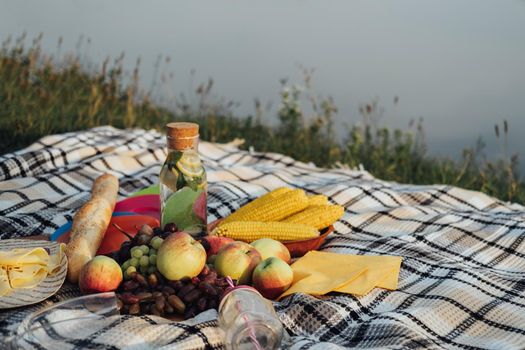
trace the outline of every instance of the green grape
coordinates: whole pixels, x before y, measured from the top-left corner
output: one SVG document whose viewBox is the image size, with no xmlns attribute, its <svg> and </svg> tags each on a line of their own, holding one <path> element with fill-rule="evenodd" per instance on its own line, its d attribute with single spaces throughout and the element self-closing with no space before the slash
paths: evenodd
<svg viewBox="0 0 525 350">
<path fill-rule="evenodd" d="M 153 248 L 150 248 L 149 254 L 150 256 L 155 255 L 157 255 L 157 250 Z"/>
<path fill-rule="evenodd" d="M 150 274 L 155 273 L 157 270 L 156 266 L 151 266 L 147 268 L 149 269 L 148 270 L 147 273 Z"/>
<path fill-rule="evenodd" d="M 151 240 L 150 245 L 156 250 L 158 250 L 163 242 L 163 239 L 159 237 L 155 237 Z"/>
<path fill-rule="evenodd" d="M 148 267 L 144 266 L 140 266 L 139 269 L 141 274 L 145 275 L 146 273 L 147 275 Z"/>
<path fill-rule="evenodd" d="M 130 266 L 131 266 L 130 264 L 130 260 L 126 260 L 122 265 L 123 266 L 121 266 L 124 271 Z"/>
<path fill-rule="evenodd" d="M 131 255 L 133 258 L 137 258 L 137 259 L 143 256 L 143 251 L 138 247 L 134 247 L 131 251 Z"/>
<path fill-rule="evenodd" d="M 139 263 L 142 268 L 142 266 L 147 267 L 149 264 L 150 260 L 148 256 L 145 255 L 140 258 L 140 262 Z"/>
<path fill-rule="evenodd" d="M 144 255 L 148 254 L 149 251 L 149 247 L 146 245 L 142 245 L 139 247 L 141 251 L 142 251 Z"/>
<path fill-rule="evenodd" d="M 131 258 L 129 261 L 130 266 L 134 267 L 138 267 L 139 265 L 139 259 L 137 258 Z"/>
<path fill-rule="evenodd" d="M 149 257 L 149 262 L 150 264 L 155 266 L 156 264 L 157 259 L 157 255 L 155 254 L 151 255 Z"/>
<path fill-rule="evenodd" d="M 126 274 L 129 276 L 133 273 L 137 271 L 136 269 L 137 268 L 133 266 L 129 266 L 126 270 Z"/>
</svg>

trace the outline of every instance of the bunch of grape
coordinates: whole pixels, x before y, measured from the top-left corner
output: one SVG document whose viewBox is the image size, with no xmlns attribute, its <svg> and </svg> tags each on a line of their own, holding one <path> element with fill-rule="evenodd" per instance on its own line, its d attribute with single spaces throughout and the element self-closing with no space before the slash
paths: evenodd
<svg viewBox="0 0 525 350">
<path fill-rule="evenodd" d="M 112 257 L 121 265 L 123 272 L 125 278 L 129 278 L 132 271 L 139 271 L 143 274 L 154 272 L 156 269 L 156 253 L 163 241 L 168 235 L 177 231 L 177 226 L 174 224 L 167 224 L 163 231 L 160 227 L 152 228 L 148 225 L 143 225 L 133 237 L 128 233 L 121 231 L 124 235 L 128 236 L 129 240 L 122 243 L 119 251 L 112 254 Z"/>
<path fill-rule="evenodd" d="M 124 279 L 129 279 L 132 273 L 138 271 L 142 274 L 151 274 L 158 270 L 156 267 L 157 251 L 164 240 L 159 237 L 152 237 L 148 245 L 144 244 L 130 248 L 130 259 L 124 261 L 121 265 L 123 271 Z"/>
</svg>

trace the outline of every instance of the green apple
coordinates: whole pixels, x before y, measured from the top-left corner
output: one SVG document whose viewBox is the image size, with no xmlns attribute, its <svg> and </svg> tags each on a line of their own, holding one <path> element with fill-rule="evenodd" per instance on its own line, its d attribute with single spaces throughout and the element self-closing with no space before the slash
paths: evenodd
<svg viewBox="0 0 525 350">
<path fill-rule="evenodd" d="M 261 238 L 251 243 L 252 247 L 253 245 L 261 255 L 262 259 L 264 260 L 270 257 L 276 257 L 281 259 L 289 264 L 291 260 L 290 252 L 284 244 L 276 240 L 268 238 Z"/>
<path fill-rule="evenodd" d="M 293 269 L 284 261 L 276 257 L 271 257 L 264 260 L 257 265 L 253 272 L 253 286 L 266 298 L 271 299 L 275 299 L 289 288 L 293 281 Z"/>
<path fill-rule="evenodd" d="M 198 275 L 206 263 L 206 252 L 203 246 L 190 235 L 184 232 L 176 232 L 167 237 L 162 243 L 157 252 L 156 266 L 158 270 L 163 276 L 169 280 L 178 280 L 187 277 L 193 277 Z"/>
<path fill-rule="evenodd" d="M 248 243 L 236 241 L 223 246 L 218 252 L 214 264 L 218 274 L 224 277 L 229 276 L 233 279 L 237 280 L 239 284 L 250 284 L 252 273 L 255 267 L 261 261 L 261 257 L 258 251 Z"/>
</svg>

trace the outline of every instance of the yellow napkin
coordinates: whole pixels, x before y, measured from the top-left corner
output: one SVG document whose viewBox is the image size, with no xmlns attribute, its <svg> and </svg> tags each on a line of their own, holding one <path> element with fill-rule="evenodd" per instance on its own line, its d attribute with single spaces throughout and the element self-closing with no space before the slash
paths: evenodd
<svg viewBox="0 0 525 350">
<path fill-rule="evenodd" d="M 397 256 L 372 256 L 354 255 L 315 251 L 311 251 L 291 265 L 294 275 L 294 280 L 290 288 L 279 297 L 280 298 L 299 292 L 314 295 L 323 295 L 331 291 L 359 295 L 364 295 L 371 291 L 374 287 L 378 287 L 393 290 L 397 289 L 398 277 L 402 258 Z"/>
<path fill-rule="evenodd" d="M 60 262 L 64 253 L 65 245 L 61 244 L 58 253 L 50 256 L 44 248 L 13 249 L 9 251 L 0 251 L 0 297 L 12 293 L 14 288 L 33 288 L 46 278 L 49 275 L 56 273 L 60 267 Z"/>
</svg>

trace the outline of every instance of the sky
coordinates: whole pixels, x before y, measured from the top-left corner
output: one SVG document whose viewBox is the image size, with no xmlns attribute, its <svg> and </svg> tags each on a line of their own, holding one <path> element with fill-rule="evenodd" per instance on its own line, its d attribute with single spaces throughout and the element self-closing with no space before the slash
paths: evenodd
<svg viewBox="0 0 525 350">
<path fill-rule="evenodd" d="M 62 51 L 74 50 L 80 37 L 90 38 L 90 45 L 84 44 L 80 51 L 94 62 L 101 62 L 107 56 L 115 57 L 124 51 L 126 67 L 134 67 L 137 57 L 141 57 L 141 75 L 145 88 L 149 87 L 155 75 L 154 64 L 159 55 L 172 58 L 165 70 L 175 74 L 170 94 L 187 93 L 191 85 L 191 71 L 195 71 L 195 81 L 215 80 L 215 94 L 240 103 L 236 114 L 254 114 L 253 98 L 278 105 L 281 78 L 288 78 L 292 82 L 301 83 L 301 72 L 297 65 L 315 69 L 313 79 L 315 90 L 319 95 L 333 97 L 338 108 L 337 125 L 341 127 L 359 120 L 358 105 L 376 100 L 385 110 L 381 123 L 391 127 L 406 128 L 410 120 L 423 117 L 429 149 L 432 153 L 454 157 L 460 154 L 462 148 L 473 145 L 478 137 L 483 137 L 491 154 L 499 151 L 494 134 L 494 124 L 508 119 L 510 127 L 510 152 L 525 153 L 525 139 L 520 134 L 525 131 L 525 0 L 395 0 L 337 0 L 329 1 L 295 0 L 235 1 L 220 0 L 150 1 L 118 0 L 108 1 L 0 0 L 0 40 L 26 32 L 30 38 L 44 32 L 43 48 L 55 54 L 59 36 L 64 38 Z M 392 103 L 395 96 L 399 97 L 399 104 Z"/>
</svg>

